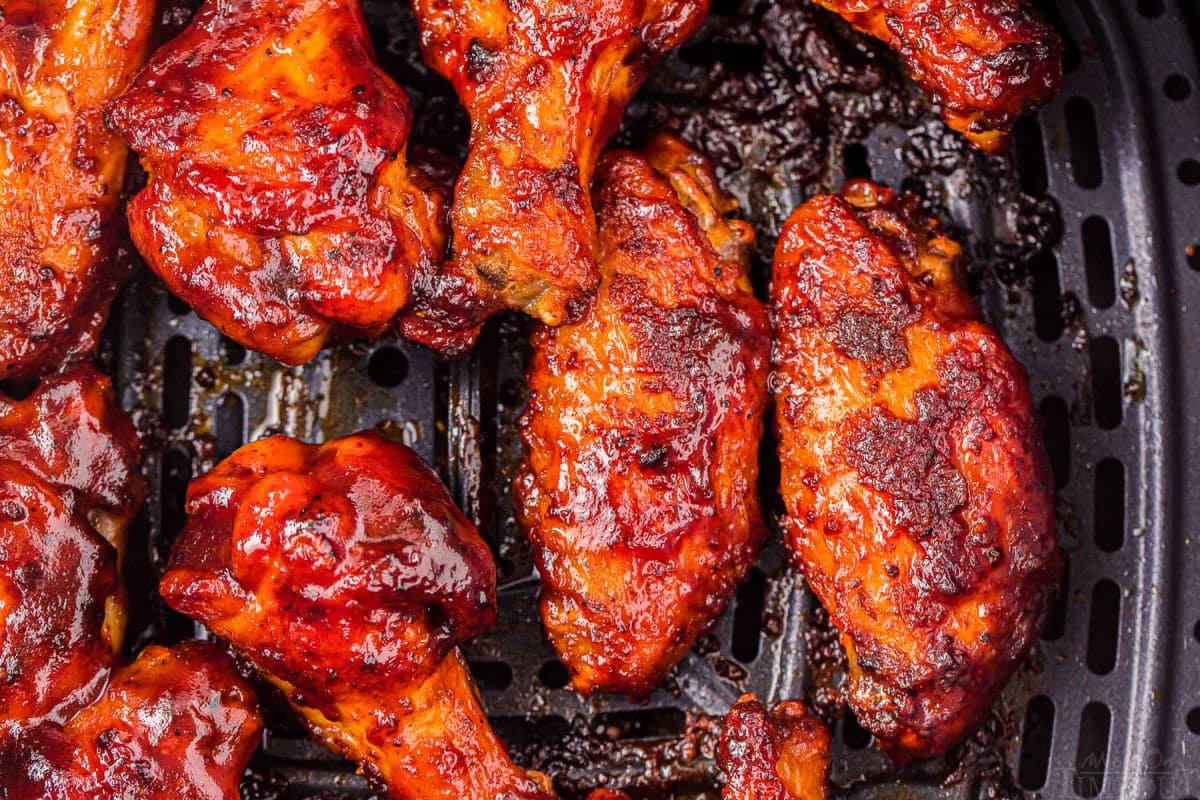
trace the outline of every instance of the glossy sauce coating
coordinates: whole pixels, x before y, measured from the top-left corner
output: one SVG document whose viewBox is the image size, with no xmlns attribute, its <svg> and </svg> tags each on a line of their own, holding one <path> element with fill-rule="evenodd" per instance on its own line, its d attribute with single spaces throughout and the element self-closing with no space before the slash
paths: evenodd
<svg viewBox="0 0 1200 800">
<path fill-rule="evenodd" d="M 49 723 L 25 729 L 17 739 L 0 743 L 0 798 L 11 800 L 237 800 L 238 783 L 260 739 L 262 723 L 253 691 L 237 673 L 228 657 L 212 644 L 192 642 L 170 647 L 148 646 L 133 664 L 117 671 L 102 696 L 64 725 Z"/>
<path fill-rule="evenodd" d="M 985 152 L 996 152 L 1004 146 L 1008 132 L 1020 116 L 1038 107 L 1058 91 L 1062 75 L 1061 45 L 1057 32 L 1042 20 L 1026 0 L 815 0 L 844 18 L 858 29 L 883 41 L 902 58 L 912 78 L 941 106 L 947 124 Z"/>
<path fill-rule="evenodd" d="M 795 211 L 786 223 L 776 253 L 771 297 L 775 339 L 772 362 L 787 541 L 813 590 L 831 614 L 850 661 L 850 701 L 860 722 L 896 758 L 940 754 L 956 744 L 978 723 L 1034 640 L 1060 577 L 1062 561 L 1055 534 L 1052 483 L 1024 372 L 958 282 L 960 248 L 919 212 L 915 197 L 895 200 L 888 189 L 855 180 L 840 195 L 819 195 Z"/>
<path fill-rule="evenodd" d="M 108 317 L 109 306 L 129 268 L 118 254 L 119 226 L 115 220 L 126 170 L 127 151 L 121 140 L 104 129 L 102 106 L 120 92 L 146 57 L 154 13 L 154 0 L 6 0 L 0 7 L 0 288 L 0 380 L 28 378 L 89 358 Z"/>
<path fill-rule="evenodd" d="M 717 756 L 718 765 L 725 775 L 726 782 L 722 794 L 723 800 L 824 800 L 829 796 L 830 736 L 826 726 L 799 701 L 783 701 L 768 710 L 753 694 L 745 694 L 734 704 L 725 720 Z"/>
<path fill-rule="evenodd" d="M 103 690 L 123 636 L 124 612 L 119 588 L 118 559 L 126 528 L 144 501 L 146 486 L 139 469 L 140 447 L 134 427 L 114 399 L 108 379 L 87 366 L 46 380 L 23 402 L 0 398 L 0 739 L 7 727 L 31 725 L 43 719 L 64 721 Z"/>
<path fill-rule="evenodd" d="M 433 270 L 444 248 L 442 193 L 406 162 L 405 150 L 412 119 L 406 95 L 377 65 L 357 0 L 208 0 L 183 34 L 159 50 L 123 96 L 109 106 L 108 121 L 141 156 L 150 181 L 129 205 L 130 230 L 137 247 L 168 288 L 229 337 L 288 364 L 310 360 L 328 340 L 380 334 L 409 302 L 414 276 Z"/>
<path fill-rule="evenodd" d="M 487 723 L 469 674 L 454 647 L 488 628 L 495 619 L 495 573 L 490 553 L 474 528 L 456 508 L 434 473 L 409 449 L 369 432 L 314 446 L 278 435 L 246 446 L 189 486 L 187 508 L 190 517 L 159 588 L 169 605 L 197 619 L 233 645 L 282 690 L 313 732 L 329 745 L 355 759 L 398 800 L 544 797 L 541 788 L 514 765 Z"/>
<path fill-rule="evenodd" d="M 698 28 L 708 10 L 707 0 L 537 0 L 517 5 L 500 0 L 414 0 L 426 62 L 452 82 L 472 120 L 470 151 L 457 186 L 452 214 L 452 263 L 446 269 L 455 280 L 474 286 L 479 296 L 530 313 L 550 325 L 561 324 L 596 287 L 596 233 L 588 189 L 600 150 L 618 126 L 625 107 L 653 65 Z"/>
<path fill-rule="evenodd" d="M 578 690 L 644 694 L 655 687 L 723 608 L 754 559 L 764 529 L 757 497 L 758 449 L 764 422 L 770 332 L 765 307 L 753 297 L 745 270 L 754 235 L 747 224 L 724 218 L 734 203 L 718 190 L 709 164 L 677 139 L 663 136 L 652 141 L 645 156 L 623 151 L 606 154 L 598 172 L 595 194 L 600 228 L 601 284 L 594 304 L 579 322 L 536 331 L 527 376 L 531 396 L 521 424 L 524 457 L 515 487 L 518 517 L 532 541 L 542 584 L 542 615 L 550 638 Z"/>
</svg>

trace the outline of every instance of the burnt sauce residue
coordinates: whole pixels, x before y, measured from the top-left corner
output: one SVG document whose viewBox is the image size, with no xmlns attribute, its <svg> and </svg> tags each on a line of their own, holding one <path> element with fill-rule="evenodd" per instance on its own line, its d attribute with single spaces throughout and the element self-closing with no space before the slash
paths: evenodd
<svg viewBox="0 0 1200 800">
<path fill-rule="evenodd" d="M 1030 293 L 1061 228 L 1057 204 L 1047 196 L 1038 127 L 1028 119 L 1018 127 L 1011 155 L 985 157 L 946 127 L 889 52 L 806 0 L 718 0 L 702 32 L 664 63 L 631 107 L 615 144 L 635 147 L 657 130 L 672 130 L 713 159 L 723 186 L 740 200 L 740 215 L 753 223 L 759 239 L 753 279 L 763 297 L 777 233 L 789 212 L 815 192 L 838 189 L 847 178 L 864 177 L 917 194 L 965 246 L 971 288 L 989 317 L 1005 337 L 1031 337 Z M 563 797 L 580 797 L 596 785 L 627 789 L 637 798 L 717 798 L 720 778 L 712 761 L 721 721 L 690 708 L 671 677 L 665 698 L 680 698 L 676 709 L 662 702 L 641 712 L 565 716 L 547 711 L 549 692 L 529 694 L 526 715 L 495 720 L 519 764 L 552 774 Z M 857 797 L 1018 797 L 1006 763 L 1018 724 L 1011 710 L 1037 684 L 1036 663 L 1022 670 L 987 724 L 956 752 L 934 762 L 896 768 L 870 745 L 868 736 L 849 719 L 842 687 L 845 659 L 827 617 L 810 598 L 806 633 L 794 644 L 807 654 L 804 697 L 831 726 L 835 737 L 833 776 L 840 794 Z M 466 510 L 479 518 L 498 558 L 499 582 L 523 583 L 532 571 L 528 548 L 513 519 L 509 483 L 520 455 L 516 424 L 526 394 L 520 379 L 529 324 L 508 316 L 495 321 L 481 339 L 478 418 L 472 420 L 483 458 L 455 459 L 477 473 L 460 479 L 479 487 L 477 507 Z M 411 95 L 416 118 L 411 145 L 461 160 L 470 126 L 450 87 L 421 62 L 410 6 L 397 0 L 364 0 L 364 7 L 381 64 Z M 242 785 L 246 800 L 371 797 L 350 766 L 329 759 L 297 766 L 260 758 Z M 761 566 L 767 583 L 762 620 L 764 640 L 780 640 L 796 576 L 784 567 L 775 531 Z M 711 634 L 697 644 L 697 656 L 712 666 L 733 697 L 746 686 L 747 670 L 723 657 Z M 268 708 L 270 734 L 283 740 L 304 736 L 279 708 Z M 779 473 L 766 446 L 763 467 L 764 508 L 779 509 L 773 490 Z M 196 2 L 170 0 L 164 15 L 177 31 Z M 513 662 L 513 673 L 539 669 L 540 661 Z M 1123 295 L 1137 296 L 1135 277 L 1122 280 Z M 1074 317 L 1067 297 L 1061 316 Z"/>
</svg>

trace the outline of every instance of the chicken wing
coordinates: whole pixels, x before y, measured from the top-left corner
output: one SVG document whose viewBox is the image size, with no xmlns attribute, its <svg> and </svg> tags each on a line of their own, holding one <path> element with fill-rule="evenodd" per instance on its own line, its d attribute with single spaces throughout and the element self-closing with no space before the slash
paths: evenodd
<svg viewBox="0 0 1200 800">
<path fill-rule="evenodd" d="M 452 213 L 452 270 L 457 280 L 473 286 L 481 296 L 534 315 L 551 326 L 567 320 L 598 284 L 595 225 L 588 190 L 599 152 L 619 124 L 624 109 L 652 66 L 699 27 L 708 10 L 708 0 L 538 0 L 518 5 L 499 0 L 414 0 L 426 61 L 453 84 L 472 121 L 470 151 L 456 190 Z"/>
<path fill-rule="evenodd" d="M 753 560 L 764 531 L 757 495 L 758 449 L 764 423 L 770 330 L 764 306 L 752 295 L 746 268 L 754 234 L 746 223 L 725 219 L 735 203 L 719 191 L 709 163 L 676 138 L 663 136 L 652 141 L 645 156 L 618 151 L 603 157 L 595 191 L 599 223 L 601 284 L 594 304 L 579 322 L 536 331 L 527 378 L 531 396 L 521 423 L 524 457 L 515 488 L 518 518 L 530 537 L 542 582 L 542 615 L 550 637 L 577 690 L 645 694 L 657 684 L 723 609 Z"/>
<path fill-rule="evenodd" d="M 458 512 L 437 477 L 412 451 L 369 432 L 315 446 L 277 436 L 246 446 L 188 488 L 188 521 L 159 589 L 170 606 L 199 620 L 242 652 L 269 680 L 278 685 L 316 737 L 360 763 L 366 774 L 384 784 L 393 800 L 477 800 L 553 797 L 514 764 L 488 724 L 457 645 L 489 627 L 495 619 L 495 573 L 490 553 L 473 526 Z"/>
<path fill-rule="evenodd" d="M 722 794 L 723 800 L 825 800 L 829 795 L 830 737 L 827 728 L 799 701 L 786 701 L 776 704 L 770 711 L 751 694 L 745 694 L 735 703 L 726 717 L 719 744 L 717 762 L 727 779 Z"/>
<path fill-rule="evenodd" d="M 139 469 L 140 447 L 133 425 L 114 400 L 108 380 L 87 366 L 44 380 L 35 393 L 21 402 L 0 398 L 0 737 L 5 727 L 30 725 L 44 719 L 63 721 L 96 697 L 104 686 L 123 638 L 124 612 L 119 586 L 118 557 L 126 528 L 141 505 L 147 489 Z"/>
<path fill-rule="evenodd" d="M 148 646 L 132 665 L 117 671 L 102 696 L 64 725 L 49 723 L 23 730 L 19 736 L 0 744 L 0 798 L 7 800 L 112 800 L 117 797 L 144 800 L 232 800 L 238 798 L 238 783 L 260 739 L 262 724 L 253 691 L 237 673 L 228 657 L 212 644 L 192 642 L 169 648 Z"/>
<path fill-rule="evenodd" d="M 121 140 L 104 129 L 102 106 L 123 89 L 146 56 L 154 12 L 154 0 L 5 0 L 0 9 L 0 285 L 0 380 L 30 378 L 91 357 L 107 318 L 110 305 L 130 266 L 118 255 L 119 229 L 115 219 L 125 175 L 127 152 Z"/>
<path fill-rule="evenodd" d="M 413 280 L 436 266 L 444 246 L 442 195 L 404 156 L 412 118 L 406 94 L 378 67 L 357 0 L 207 0 L 185 32 L 157 52 L 126 93 L 108 107 L 108 121 L 141 156 L 150 182 L 130 203 L 128 214 L 133 241 L 152 268 L 175 293 L 228 336 L 287 364 L 310 360 L 328 340 L 380 334 L 409 302 Z"/>
<path fill-rule="evenodd" d="M 896 201 L 889 189 L 855 180 L 839 195 L 818 195 L 794 212 L 786 223 L 776 252 L 772 292 L 775 339 L 772 368 L 788 542 L 807 579 L 840 631 L 850 668 L 850 701 L 859 720 L 894 757 L 925 756 L 946 752 L 976 725 L 1034 640 L 1060 577 L 1061 557 L 1055 534 L 1051 478 L 1023 369 L 988 325 L 957 280 L 961 249 L 924 216 L 911 195 Z"/>
<path fill-rule="evenodd" d="M 1026 0 L 814 0 L 847 20 L 856 28 L 879 39 L 899 54 L 913 79 L 940 105 L 947 124 L 985 152 L 996 152 L 1004 146 L 1009 130 L 1019 117 L 1039 106 L 1059 91 L 1062 74 L 1061 44 L 1056 31 L 1042 20 Z"/>
</svg>

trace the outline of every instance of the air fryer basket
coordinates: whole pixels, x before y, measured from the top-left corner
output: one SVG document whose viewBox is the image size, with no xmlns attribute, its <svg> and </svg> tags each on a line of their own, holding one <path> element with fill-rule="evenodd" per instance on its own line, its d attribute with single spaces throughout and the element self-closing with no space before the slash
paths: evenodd
<svg viewBox="0 0 1200 800">
<path fill-rule="evenodd" d="M 759 286 L 782 218 L 807 195 L 857 175 L 921 192 L 969 244 L 972 287 L 990 319 L 1028 369 L 1058 484 L 1062 539 L 1070 560 L 1065 589 L 1038 651 L 1015 677 L 987 725 L 957 752 L 935 762 L 896 769 L 842 707 L 840 654 L 835 635 L 784 556 L 776 534 L 724 617 L 645 704 L 606 697 L 584 700 L 565 689 L 566 674 L 543 639 L 536 611 L 537 579 L 512 513 L 508 487 L 519 453 L 514 424 L 524 400 L 525 320 L 509 316 L 492 323 L 469 358 L 448 363 L 392 340 L 327 351 L 306 368 L 286 369 L 223 338 L 142 272 L 123 296 L 112 323 L 113 365 L 123 393 L 147 438 L 153 490 L 129 569 L 145 600 L 136 611 L 137 646 L 205 634 L 158 602 L 152 587 L 183 519 L 186 482 L 248 440 L 278 430 L 313 441 L 379 426 L 433 463 L 494 548 L 500 576 L 500 624 L 467 649 L 486 704 L 519 763 L 552 773 L 565 797 L 603 783 L 646 797 L 717 797 L 719 778 L 711 759 L 721 716 L 742 690 L 770 699 L 805 696 L 834 725 L 833 781 L 845 797 L 965 798 L 1021 796 L 1183 799 L 1200 793 L 1200 593 L 1192 590 L 1200 569 L 1200 489 L 1191 483 L 1200 459 L 1200 10 L 1195 0 L 1048 0 L 1047 12 L 1065 37 L 1067 70 L 1061 95 L 1017 130 L 1012 160 L 969 152 L 901 78 L 893 58 L 805 0 L 718 0 L 709 24 L 645 87 L 619 138 L 633 144 L 656 127 L 674 127 L 717 160 L 722 177 L 760 233 Z M 372 796 L 352 766 L 320 747 L 268 696 L 268 734 L 243 789 L 247 799 Z M 366 11 L 383 65 L 411 92 L 418 117 L 415 144 L 462 147 L 467 123 L 444 85 L 420 64 L 411 14 L 402 0 L 366 0 Z M 777 514 L 770 443 L 764 446 L 764 503 Z"/>
</svg>

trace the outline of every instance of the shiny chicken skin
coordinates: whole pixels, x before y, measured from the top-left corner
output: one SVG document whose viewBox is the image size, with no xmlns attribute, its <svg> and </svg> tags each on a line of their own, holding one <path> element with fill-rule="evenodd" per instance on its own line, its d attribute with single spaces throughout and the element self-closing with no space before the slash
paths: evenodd
<svg viewBox="0 0 1200 800">
<path fill-rule="evenodd" d="M 315 446 L 278 436 L 247 445 L 188 487 L 189 518 L 159 589 L 170 606 L 199 620 L 251 660 L 267 679 L 279 686 L 310 729 L 327 744 L 359 762 L 367 775 L 387 787 L 392 800 L 484 800 L 552 797 L 540 785 L 515 766 L 489 726 L 457 645 L 489 627 L 495 619 L 495 573 L 490 553 L 472 525 L 462 516 L 433 472 L 412 451 L 369 432 Z"/>
<path fill-rule="evenodd" d="M 118 559 L 126 528 L 139 509 L 147 489 L 139 469 L 140 447 L 133 425 L 115 401 L 108 380 L 88 366 L 43 381 L 34 393 L 21 402 L 0 398 L 0 739 L 7 729 L 24 727 L 42 720 L 65 721 L 102 691 L 124 636 L 124 610 L 119 586 Z"/>
<path fill-rule="evenodd" d="M 957 281 L 961 249 L 919 211 L 915 196 L 896 200 L 887 189 L 856 180 L 839 195 L 818 195 L 794 212 L 785 225 L 775 256 L 771 303 L 775 333 L 772 367 L 787 541 L 811 588 L 830 613 L 850 662 L 850 702 L 859 721 L 896 758 L 941 754 L 961 740 L 980 720 L 1034 640 L 1060 577 L 1062 561 L 1056 540 L 1051 479 L 1024 372 Z"/>
<path fill-rule="evenodd" d="M 800 701 L 782 701 L 769 710 L 753 694 L 745 694 L 735 703 L 725 720 L 718 749 L 717 762 L 726 779 L 722 794 L 723 800 L 826 800 L 829 794 L 830 736 L 827 728 Z"/>
<path fill-rule="evenodd" d="M 754 559 L 764 531 L 757 495 L 758 448 L 764 425 L 770 330 L 765 308 L 753 296 L 745 270 L 754 235 L 747 224 L 724 218 L 734 203 L 718 190 L 710 165 L 678 140 L 664 136 L 652 141 L 645 156 L 623 151 L 608 153 L 600 164 L 595 192 L 599 223 L 601 284 L 594 304 L 580 322 L 536 331 L 527 379 L 531 394 L 521 428 L 525 455 L 515 487 L 519 520 L 531 538 L 542 583 L 542 615 L 547 631 L 577 690 L 646 694 L 659 682 L 722 610 Z"/>
<path fill-rule="evenodd" d="M 88 358 L 96 346 L 113 299 L 129 267 L 118 254 L 119 227 L 115 222 L 126 169 L 127 151 L 120 139 L 104 129 L 103 105 L 123 89 L 146 56 L 155 3 L 149 0 L 6 0 L 0 5 L 0 288 L 0 380 L 30 378 Z"/>
<path fill-rule="evenodd" d="M 288 364 L 308 362 L 327 341 L 380 334 L 409 302 L 414 280 L 435 267 L 444 245 L 442 196 L 404 157 L 412 116 L 405 93 L 378 67 L 357 0 L 207 0 L 185 32 L 157 52 L 126 93 L 108 107 L 108 121 L 140 155 L 149 176 L 147 187 L 132 199 L 128 211 L 131 234 L 141 254 L 171 290 L 230 338 Z"/>
<path fill-rule="evenodd" d="M 912 78 L 940 105 L 947 124 L 985 152 L 998 152 L 1004 145 L 1009 131 L 1018 118 L 1043 104 L 1059 90 L 1062 74 L 1061 44 L 1057 33 L 1041 19 L 1026 0 L 814 0 L 842 17 L 858 29 L 881 40 L 902 58 Z"/>
<path fill-rule="evenodd" d="M 553 326 L 567 320 L 598 284 L 596 231 L 588 190 L 600 150 L 619 124 L 625 107 L 655 63 L 697 30 L 708 11 L 708 0 L 539 0 L 517 5 L 500 0 L 414 0 L 425 60 L 453 84 L 472 121 L 471 149 L 456 188 L 452 214 L 452 258 L 449 272 L 476 290 L 480 297 L 526 312 Z"/>
<path fill-rule="evenodd" d="M 132 798 L 139 800 L 237 800 L 239 782 L 260 739 L 262 724 L 253 691 L 237 673 L 228 657 L 212 644 L 192 642 L 169 648 L 148 646 L 131 665 L 115 672 L 102 696 L 63 725 L 48 723 L 23 731 L 17 739 L 0 743 L 0 800 L 108 800 Z"/>
</svg>

